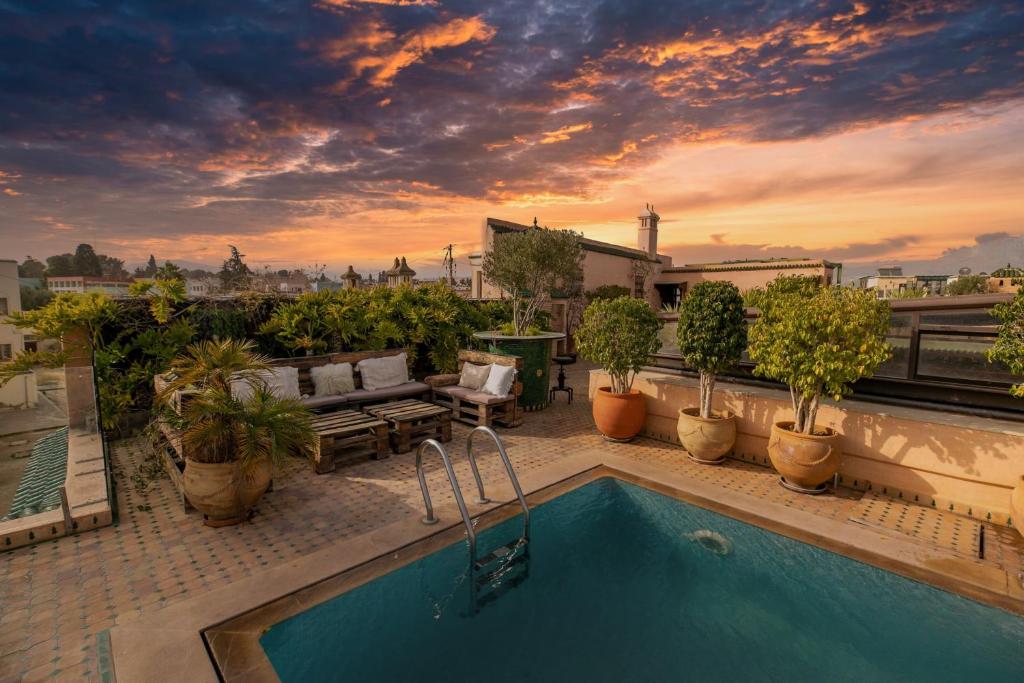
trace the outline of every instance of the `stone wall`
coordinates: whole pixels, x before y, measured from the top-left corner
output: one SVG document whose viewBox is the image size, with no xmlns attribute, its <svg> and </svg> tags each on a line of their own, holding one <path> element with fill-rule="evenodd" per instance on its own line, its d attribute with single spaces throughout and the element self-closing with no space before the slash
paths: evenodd
<svg viewBox="0 0 1024 683">
<path fill-rule="evenodd" d="M 1002 524 L 1008 524 L 1010 491 L 1024 471 L 1024 423 L 968 416 L 939 411 L 848 400 L 838 403 L 826 402 L 819 411 L 817 423 L 831 427 L 843 435 L 843 460 L 839 475 L 842 486 L 874 490 Z M 782 390 L 721 382 L 717 384 L 714 409 L 731 411 L 737 416 L 738 438 L 733 457 L 770 466 L 766 450 L 771 423 L 792 418 L 789 394 Z M 679 408 L 698 405 L 698 387 L 695 379 L 654 372 L 642 372 L 633 386 L 647 397 L 648 416 L 644 433 L 653 438 L 678 444 L 676 426 Z M 590 394 L 608 383 L 607 374 L 597 369 L 590 376 Z"/>
</svg>

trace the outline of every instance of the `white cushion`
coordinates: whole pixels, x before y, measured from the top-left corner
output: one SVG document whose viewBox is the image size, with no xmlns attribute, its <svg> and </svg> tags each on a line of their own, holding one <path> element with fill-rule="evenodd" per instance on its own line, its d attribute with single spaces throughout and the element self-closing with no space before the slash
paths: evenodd
<svg viewBox="0 0 1024 683">
<path fill-rule="evenodd" d="M 282 366 L 273 368 L 255 373 L 258 382 L 262 382 L 271 392 L 275 396 L 279 398 L 290 398 L 297 399 L 301 398 L 298 377 L 298 369 L 290 366 Z M 236 379 L 231 381 L 231 389 L 233 397 L 244 402 L 251 398 L 253 394 L 253 388 L 249 382 L 241 379 Z"/>
<path fill-rule="evenodd" d="M 396 386 L 409 382 L 407 356 L 404 352 L 397 355 L 380 358 L 368 359 L 360 361 L 357 366 L 361 374 L 363 388 L 370 391 Z"/>
<path fill-rule="evenodd" d="M 350 393 L 355 391 L 355 387 L 352 364 L 348 363 L 339 363 L 313 367 L 311 371 L 311 378 L 314 385 L 314 396 L 330 396 Z"/>
<path fill-rule="evenodd" d="M 463 365 L 461 375 L 458 384 L 458 386 L 478 391 L 482 388 L 488 378 L 491 366 L 489 365 L 477 365 L 466 361 Z"/>
<path fill-rule="evenodd" d="M 515 368 L 496 364 L 492 364 L 486 381 L 481 390 L 482 392 L 496 396 L 503 397 L 508 395 L 515 378 Z"/>
</svg>

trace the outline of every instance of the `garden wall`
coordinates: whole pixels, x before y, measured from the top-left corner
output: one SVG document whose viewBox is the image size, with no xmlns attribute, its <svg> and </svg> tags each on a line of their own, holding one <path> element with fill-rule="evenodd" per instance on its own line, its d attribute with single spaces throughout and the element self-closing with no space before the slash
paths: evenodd
<svg viewBox="0 0 1024 683">
<path fill-rule="evenodd" d="M 848 400 L 837 404 L 826 402 L 819 411 L 817 423 L 832 427 L 843 436 L 843 461 L 839 473 L 841 486 L 875 490 L 1002 524 L 1008 524 L 1010 492 L 1024 470 L 1024 424 L 1012 421 L 975 417 L 916 408 L 875 404 L 863 401 Z M 727 409 L 737 415 L 738 431 L 734 458 L 771 466 L 766 452 L 771 423 L 792 418 L 789 393 L 781 390 L 721 382 L 716 386 L 715 410 Z M 653 372 L 642 372 L 633 386 L 646 396 L 648 413 L 644 434 L 655 439 L 679 444 L 676 429 L 678 409 L 698 404 L 698 387 L 695 379 Z M 590 394 L 609 383 L 606 372 L 593 370 L 590 377 Z"/>
</svg>

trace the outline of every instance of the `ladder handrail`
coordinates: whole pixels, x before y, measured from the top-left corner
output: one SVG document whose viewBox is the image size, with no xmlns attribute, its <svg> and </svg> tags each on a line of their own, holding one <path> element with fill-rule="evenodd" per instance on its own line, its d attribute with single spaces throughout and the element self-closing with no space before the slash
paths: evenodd
<svg viewBox="0 0 1024 683">
<path fill-rule="evenodd" d="M 425 449 L 432 446 L 441 456 L 458 506 L 465 526 L 469 544 L 471 567 L 476 558 L 476 534 L 455 473 L 449 456 L 443 445 L 434 439 L 425 439 L 417 449 L 415 462 L 417 475 L 427 514 L 422 520 L 424 524 L 433 524 L 438 521 L 433 512 L 433 508 L 422 466 L 422 457 Z"/>
<path fill-rule="evenodd" d="M 483 484 L 472 448 L 474 434 L 482 432 L 490 436 L 495 443 L 522 509 L 524 522 L 524 539 L 529 540 L 530 511 L 513 467 L 507 454 L 503 443 L 498 435 L 492 428 L 485 426 L 476 426 L 467 437 L 467 454 L 478 490 L 480 504 L 485 504 L 491 502 L 486 496 Z"/>
</svg>

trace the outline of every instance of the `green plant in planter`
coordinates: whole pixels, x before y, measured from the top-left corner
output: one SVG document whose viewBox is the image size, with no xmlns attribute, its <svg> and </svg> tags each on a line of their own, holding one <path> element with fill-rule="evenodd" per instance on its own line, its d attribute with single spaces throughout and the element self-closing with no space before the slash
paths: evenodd
<svg viewBox="0 0 1024 683">
<path fill-rule="evenodd" d="M 584 256 L 578 233 L 566 230 L 552 230 L 536 227 L 524 231 L 500 234 L 495 237 L 493 249 L 486 253 L 483 262 L 483 277 L 510 295 L 512 311 L 512 330 L 517 337 L 527 335 L 538 311 L 545 307 L 550 300 L 552 292 L 558 289 L 572 290 L 582 278 L 582 264 Z"/>
<path fill-rule="evenodd" d="M 992 315 L 1000 321 L 996 339 L 988 354 L 989 362 L 1002 362 L 1012 374 L 1017 376 L 1024 375 L 1024 289 L 1016 293 L 1013 299 L 1008 302 L 998 304 L 992 310 Z M 1024 398 L 1024 382 L 1011 387 L 1010 392 L 1014 397 Z"/>
<path fill-rule="evenodd" d="M 612 393 L 625 394 L 630 392 L 635 376 L 649 361 L 650 356 L 661 348 L 658 334 L 661 324 L 652 308 L 645 300 L 625 296 L 614 299 L 597 299 L 584 310 L 582 323 L 576 331 L 575 339 L 579 353 L 584 358 L 601 365 L 610 375 Z"/>
<path fill-rule="evenodd" d="M 782 382 L 789 386 L 794 414 L 794 432 L 813 435 L 816 416 L 822 395 L 838 400 L 851 392 L 850 385 L 858 379 L 871 376 L 876 368 L 890 357 L 890 346 L 885 340 L 889 327 L 890 312 L 887 302 L 876 299 L 872 292 L 838 287 L 808 287 L 786 278 L 781 278 L 753 297 L 762 312 L 749 331 L 748 354 L 757 365 L 754 374 Z"/>
<path fill-rule="evenodd" d="M 687 366 L 699 371 L 700 406 L 699 416 L 708 420 L 712 415 L 712 397 L 717 374 L 729 369 L 740 359 L 746 343 L 746 326 L 744 320 L 744 304 L 742 296 L 736 286 L 729 282 L 709 281 L 697 283 L 680 304 L 677 332 L 677 340 L 681 356 Z"/>
</svg>

